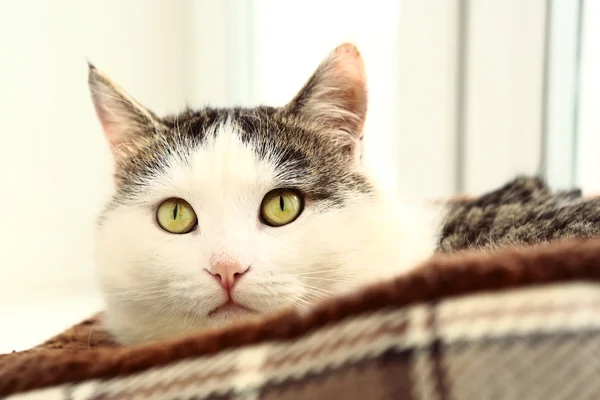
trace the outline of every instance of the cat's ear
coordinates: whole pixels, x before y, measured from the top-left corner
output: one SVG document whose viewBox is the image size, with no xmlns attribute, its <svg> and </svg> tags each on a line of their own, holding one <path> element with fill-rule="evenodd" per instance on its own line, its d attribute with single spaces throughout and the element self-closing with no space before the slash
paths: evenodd
<svg viewBox="0 0 600 400">
<path fill-rule="evenodd" d="M 356 140 L 361 138 L 367 110 L 367 98 L 366 75 L 363 60 L 357 48 L 353 44 L 345 43 L 334 49 L 321 63 L 312 76 L 292 101 L 285 107 L 286 111 L 295 114 L 299 114 L 312 120 L 323 127 L 349 134 L 351 138 Z"/>
<path fill-rule="evenodd" d="M 89 63 L 89 74 L 88 81 L 94 106 L 107 140 L 114 152 L 118 146 L 134 141 L 138 137 L 159 132 L 162 126 L 160 119 L 150 111 L 137 102 L 109 78 Z"/>
</svg>

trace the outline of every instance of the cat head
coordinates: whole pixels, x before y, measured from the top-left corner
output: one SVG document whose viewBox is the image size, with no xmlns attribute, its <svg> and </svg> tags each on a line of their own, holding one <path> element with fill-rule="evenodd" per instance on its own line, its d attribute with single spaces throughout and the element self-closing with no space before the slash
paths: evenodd
<svg viewBox="0 0 600 400">
<path fill-rule="evenodd" d="M 140 104 L 90 64 L 89 83 L 94 104 L 115 162 L 115 193 L 99 220 L 96 251 L 101 286 L 106 298 L 109 328 L 121 342 L 127 343 L 155 339 L 203 327 L 220 325 L 241 317 L 272 313 L 328 296 L 352 282 L 362 281 L 368 268 L 363 250 L 386 218 L 376 206 L 377 193 L 361 163 L 363 127 L 368 106 L 364 66 L 359 52 L 353 45 L 343 44 L 331 52 L 296 96 L 284 107 L 237 108 L 189 110 L 173 116 L 160 117 Z"/>
</svg>

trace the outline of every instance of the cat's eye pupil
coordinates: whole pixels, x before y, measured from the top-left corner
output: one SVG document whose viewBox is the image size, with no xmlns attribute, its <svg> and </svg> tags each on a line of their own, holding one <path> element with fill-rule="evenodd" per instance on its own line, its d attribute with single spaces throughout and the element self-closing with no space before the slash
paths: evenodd
<svg viewBox="0 0 600 400">
<path fill-rule="evenodd" d="M 181 234 L 188 233 L 196 229 L 197 223 L 197 217 L 191 205 L 183 199 L 172 198 L 164 201 L 157 208 L 155 217 L 158 224 L 162 229 L 170 233 Z"/>
<path fill-rule="evenodd" d="M 267 193 L 261 202 L 260 217 L 261 221 L 268 226 L 277 227 L 289 224 L 295 220 L 303 211 L 303 200 L 299 192 L 293 189 L 276 189 Z"/>
</svg>

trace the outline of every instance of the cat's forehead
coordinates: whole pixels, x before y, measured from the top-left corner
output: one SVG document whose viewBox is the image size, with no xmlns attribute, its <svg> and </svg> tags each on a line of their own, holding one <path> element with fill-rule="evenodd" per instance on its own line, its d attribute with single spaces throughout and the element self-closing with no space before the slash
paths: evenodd
<svg viewBox="0 0 600 400">
<path fill-rule="evenodd" d="M 253 194 L 260 196 L 279 185 L 294 186 L 294 180 L 287 179 L 280 179 L 276 161 L 268 158 L 259 157 L 253 147 L 241 140 L 241 133 L 237 124 L 229 119 L 221 123 L 215 124 L 206 131 L 203 140 L 192 145 L 179 143 L 174 144 L 176 151 L 171 153 L 167 158 L 168 165 L 156 179 L 159 186 L 168 192 L 165 197 L 174 193 L 190 192 L 192 196 L 211 194 L 214 197 L 230 198 L 241 195 L 248 196 Z"/>
<path fill-rule="evenodd" d="M 261 107 L 252 109 L 207 109 L 195 112 L 189 111 L 163 120 L 168 130 L 160 135 L 149 135 L 134 155 L 124 161 L 120 168 L 120 192 L 128 196 L 144 190 L 144 186 L 161 184 L 160 180 L 195 182 L 198 190 L 229 185 L 229 189 L 254 185 L 264 190 L 285 187 L 298 189 L 311 199 L 341 206 L 351 193 L 369 193 L 372 189 L 365 176 L 353 170 L 346 159 L 337 150 L 333 142 L 323 135 L 319 135 L 310 124 L 304 124 L 302 120 L 288 118 L 275 108 Z"/>
</svg>

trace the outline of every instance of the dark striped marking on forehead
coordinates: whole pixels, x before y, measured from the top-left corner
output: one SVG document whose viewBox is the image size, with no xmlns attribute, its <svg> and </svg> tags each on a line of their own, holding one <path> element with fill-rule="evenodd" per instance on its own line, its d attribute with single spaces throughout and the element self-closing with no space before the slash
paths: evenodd
<svg viewBox="0 0 600 400">
<path fill-rule="evenodd" d="M 167 164 L 168 157 L 174 157 L 173 150 L 177 148 L 196 148 L 206 143 L 208 134 L 218 131 L 217 127 L 222 124 L 230 123 L 237 127 L 241 141 L 249 145 L 261 159 L 277 160 L 276 171 L 285 187 L 287 181 L 294 182 L 294 188 L 301 191 L 308 200 L 327 202 L 329 206 L 343 206 L 346 200 L 354 194 L 369 194 L 373 189 L 367 178 L 351 156 L 343 151 L 331 132 L 321 131 L 311 122 L 295 115 L 288 113 L 283 109 L 270 107 L 220 109 L 208 108 L 198 111 L 188 110 L 178 115 L 161 118 L 162 132 L 153 131 L 154 127 L 147 126 L 148 132 L 138 135 L 139 141 L 131 142 L 134 149 L 130 155 L 119 160 L 117 171 L 117 197 L 134 197 L 145 190 L 139 182 L 147 182 Z"/>
</svg>

